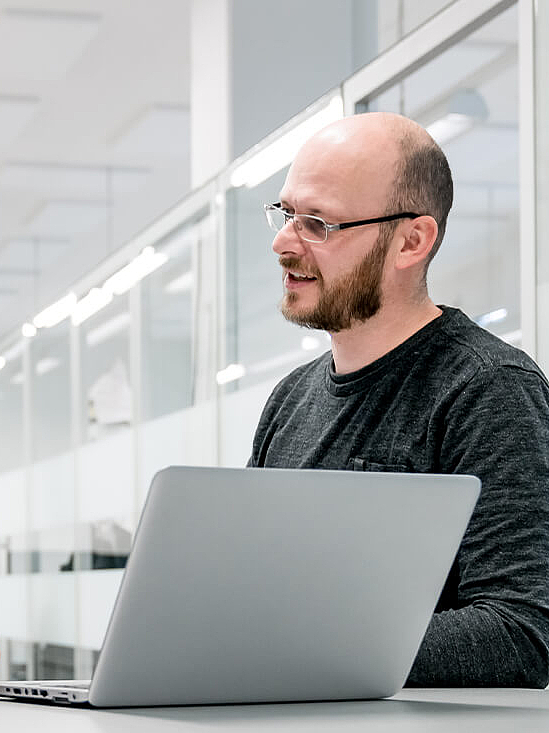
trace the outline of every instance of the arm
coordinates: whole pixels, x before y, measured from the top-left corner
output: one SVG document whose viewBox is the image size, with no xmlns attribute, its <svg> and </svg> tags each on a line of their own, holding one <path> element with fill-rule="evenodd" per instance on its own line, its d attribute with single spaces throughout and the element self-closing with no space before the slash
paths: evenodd
<svg viewBox="0 0 549 733">
<path fill-rule="evenodd" d="M 475 376 L 449 407 L 441 407 L 434 419 L 443 436 L 440 448 L 441 472 L 472 473 L 483 481 L 482 492 L 456 559 L 457 580 L 452 607 L 434 614 L 407 681 L 411 686 L 514 686 L 545 687 L 549 679 L 549 390 L 545 381 L 536 372 L 507 366 L 483 371 Z"/>
</svg>

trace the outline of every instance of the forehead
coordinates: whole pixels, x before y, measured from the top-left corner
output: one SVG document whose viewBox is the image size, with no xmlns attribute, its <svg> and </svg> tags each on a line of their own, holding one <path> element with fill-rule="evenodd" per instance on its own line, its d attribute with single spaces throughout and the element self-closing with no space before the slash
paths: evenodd
<svg viewBox="0 0 549 733">
<path fill-rule="evenodd" d="M 307 144 L 300 150 L 289 170 L 280 194 L 280 200 L 301 213 L 338 214 L 356 214 L 361 217 L 370 212 L 377 213 L 387 200 L 393 178 L 394 158 L 390 151 L 377 148 L 366 141 L 358 151 L 354 145 L 336 144 L 320 139 Z"/>
</svg>

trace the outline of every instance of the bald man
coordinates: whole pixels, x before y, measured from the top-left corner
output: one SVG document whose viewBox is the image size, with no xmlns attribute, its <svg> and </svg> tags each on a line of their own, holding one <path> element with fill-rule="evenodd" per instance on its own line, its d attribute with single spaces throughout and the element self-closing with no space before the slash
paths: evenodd
<svg viewBox="0 0 549 733">
<path fill-rule="evenodd" d="M 533 360 L 476 325 L 457 309 L 433 304 L 426 287 L 427 267 L 442 241 L 453 194 L 451 174 L 445 156 L 427 132 L 409 119 L 394 115 L 369 113 L 340 120 L 318 133 L 302 147 L 290 169 L 277 203 L 265 206 L 268 222 L 277 232 L 273 243 L 283 274 L 282 314 L 290 321 L 331 334 L 331 351 L 294 371 L 277 385 L 264 408 L 254 439 L 249 466 L 473 474 L 483 481 L 481 496 L 406 684 L 417 686 L 481 686 L 546 687 L 549 674 L 549 384 Z"/>
</svg>

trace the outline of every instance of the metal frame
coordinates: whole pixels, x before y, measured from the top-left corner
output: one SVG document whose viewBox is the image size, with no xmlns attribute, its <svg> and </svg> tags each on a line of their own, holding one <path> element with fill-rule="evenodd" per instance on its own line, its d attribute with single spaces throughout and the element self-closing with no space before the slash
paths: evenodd
<svg viewBox="0 0 549 733">
<path fill-rule="evenodd" d="M 375 59 L 369 64 L 346 80 L 342 86 L 345 115 L 354 114 L 356 105 L 368 97 L 376 96 L 391 87 L 515 3 L 517 0 L 457 0 L 451 4 Z"/>
</svg>

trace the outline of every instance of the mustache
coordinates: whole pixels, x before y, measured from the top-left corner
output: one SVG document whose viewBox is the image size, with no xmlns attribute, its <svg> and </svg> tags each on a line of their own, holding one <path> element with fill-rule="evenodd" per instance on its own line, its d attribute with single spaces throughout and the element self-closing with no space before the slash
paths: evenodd
<svg viewBox="0 0 549 733">
<path fill-rule="evenodd" d="M 315 268 L 309 268 L 301 265 L 301 258 L 289 256 L 279 256 L 279 263 L 282 268 L 289 270 L 296 270 L 309 277 L 314 277 L 320 280 L 321 276 L 320 272 Z"/>
</svg>

